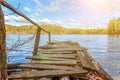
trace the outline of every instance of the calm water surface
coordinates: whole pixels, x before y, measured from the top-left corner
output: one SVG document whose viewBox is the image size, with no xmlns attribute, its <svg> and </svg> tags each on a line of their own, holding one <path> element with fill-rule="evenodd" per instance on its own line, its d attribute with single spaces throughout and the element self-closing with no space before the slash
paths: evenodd
<svg viewBox="0 0 120 80">
<path fill-rule="evenodd" d="M 79 43 L 80 45 L 85 47 L 88 48 L 89 53 L 91 54 L 94 59 L 99 62 L 102 66 L 114 79 L 115 80 L 120 80 L 120 36 L 116 36 L 100 35 L 89 35 L 72 34 L 68 35 L 52 35 L 52 41 L 74 41 Z M 8 62 L 10 63 L 25 62 L 29 62 L 29 60 L 25 60 L 25 57 L 28 56 L 33 55 L 30 53 L 32 53 L 34 45 L 34 39 L 32 40 L 28 43 L 22 46 L 18 47 L 17 48 L 16 50 L 8 51 L 8 58 L 9 58 Z M 7 47 L 10 48 L 10 46 L 14 45 L 18 39 L 18 35 L 14 34 L 10 34 L 8 35 L 7 36 Z M 20 39 L 19 43 L 21 43 L 28 39 L 28 38 L 33 35 L 27 35 L 21 34 L 20 36 L 19 34 L 19 39 Z M 43 35 L 41 36 L 40 45 L 46 44 L 47 40 L 48 40 L 48 36 L 47 35 Z"/>
</svg>

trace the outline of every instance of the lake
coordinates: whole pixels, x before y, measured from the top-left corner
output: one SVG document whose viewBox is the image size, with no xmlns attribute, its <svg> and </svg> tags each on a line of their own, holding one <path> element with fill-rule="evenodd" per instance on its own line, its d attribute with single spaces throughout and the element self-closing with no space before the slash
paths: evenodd
<svg viewBox="0 0 120 80">
<path fill-rule="evenodd" d="M 120 36 L 118 35 L 113 36 L 103 35 L 89 35 L 73 34 L 67 34 L 63 35 L 63 34 L 61 35 L 52 35 L 51 38 L 52 36 L 52 41 L 73 41 L 77 42 L 82 46 L 88 48 L 89 53 L 90 53 L 95 60 L 99 62 L 102 66 L 114 79 L 115 80 L 120 80 Z M 15 49 L 16 48 L 15 50 L 13 46 L 13 50 L 6 51 L 8 52 L 8 63 L 26 62 L 28 62 L 31 60 L 25 60 L 25 57 L 28 56 L 32 55 L 32 52 L 34 47 L 34 43 L 35 37 L 31 40 L 30 39 L 33 35 L 29 35 L 21 34 L 20 35 L 14 34 L 7 34 L 7 46 L 9 50 L 14 44 L 18 45 L 20 43 L 22 43 L 28 40 L 29 39 L 29 42 L 24 45 L 17 47 L 16 45 Z M 42 35 L 41 36 L 40 45 L 46 44 L 48 40 L 48 35 L 44 34 Z M 17 40 L 17 43 L 16 42 Z"/>
</svg>

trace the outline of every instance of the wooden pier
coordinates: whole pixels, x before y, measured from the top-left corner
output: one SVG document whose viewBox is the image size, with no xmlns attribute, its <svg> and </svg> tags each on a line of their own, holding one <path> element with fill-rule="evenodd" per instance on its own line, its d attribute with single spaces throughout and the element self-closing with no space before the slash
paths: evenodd
<svg viewBox="0 0 120 80">
<path fill-rule="evenodd" d="M 51 36 L 49 31 L 47 31 L 40 27 L 40 25 L 36 23 L 19 11 L 17 10 L 6 2 L 5 0 L 0 0 L 0 25 L 0 30 L 3 35 L 4 36 L 0 36 L 0 40 L 4 41 L 0 46 L 0 52 L 1 50 L 0 57 L 0 63 L 4 63 L 2 64 L 0 64 L 0 80 L 40 80 L 113 80 L 103 69 L 88 53 L 86 48 L 80 46 L 78 43 L 69 41 L 61 42 L 51 42 Z M 6 7 L 27 20 L 33 24 L 37 26 L 36 38 L 35 43 L 33 54 L 33 56 L 29 56 L 25 58 L 28 59 L 32 60 L 30 61 L 32 62 L 26 63 L 7 64 L 6 64 L 7 59 L 5 47 L 5 41 L 6 35 L 2 33 L 5 33 L 5 25 L 2 11 L 1 6 L 2 5 Z M 41 30 L 42 30 L 48 34 L 48 44 L 39 47 L 40 36 L 41 34 Z M 3 31 L 4 29 L 4 32 L 1 31 Z"/>
<path fill-rule="evenodd" d="M 29 56 L 25 58 L 27 59 L 31 59 L 32 61 L 28 63 L 10 64 L 8 66 L 9 73 L 8 78 L 9 80 L 18 79 L 30 79 L 51 80 L 70 80 L 90 80 L 91 75 L 92 76 L 94 76 L 97 78 L 94 80 L 112 80 L 112 79 L 102 68 L 88 53 L 86 48 L 81 47 L 78 43 L 74 42 L 69 42 L 70 41 L 66 42 L 53 42 L 46 44 L 48 45 L 40 46 L 38 51 L 36 55 L 32 56 Z M 17 71 L 18 70 L 13 71 L 12 69 L 20 69 Z M 66 79 L 63 79 L 64 78 Z"/>
</svg>

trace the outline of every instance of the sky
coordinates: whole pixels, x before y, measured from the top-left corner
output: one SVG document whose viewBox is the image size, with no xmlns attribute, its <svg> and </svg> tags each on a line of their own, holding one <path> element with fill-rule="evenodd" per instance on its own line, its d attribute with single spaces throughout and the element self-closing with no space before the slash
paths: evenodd
<svg viewBox="0 0 120 80">
<path fill-rule="evenodd" d="M 67 28 L 106 28 L 108 24 L 110 19 L 115 18 L 116 18 L 120 17 L 120 0 L 7 0 L 7 2 L 16 8 L 21 12 L 23 13 L 34 21 L 39 24 L 44 24 L 42 23 L 48 24 L 52 24 L 59 25 L 63 26 Z M 12 11 L 8 10 L 7 8 L 3 7 L 3 9 L 5 16 L 5 21 L 7 24 L 16 25 L 27 25 L 31 24 L 26 21 L 26 20 L 19 16 L 15 14 L 12 14 Z"/>
</svg>

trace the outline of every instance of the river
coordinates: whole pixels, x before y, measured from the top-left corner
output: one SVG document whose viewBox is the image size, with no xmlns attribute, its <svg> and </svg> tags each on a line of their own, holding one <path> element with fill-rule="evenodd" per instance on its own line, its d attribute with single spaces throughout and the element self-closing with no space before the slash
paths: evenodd
<svg viewBox="0 0 120 80">
<path fill-rule="evenodd" d="M 77 42 L 82 46 L 88 48 L 89 53 L 90 53 L 95 60 L 100 63 L 105 70 L 106 71 L 112 76 L 114 80 L 120 80 L 120 36 L 118 35 L 111 36 L 105 35 L 89 35 L 73 34 L 63 34 L 65 35 L 61 34 L 63 35 L 52 35 L 51 38 L 52 36 L 52 41 L 73 41 Z M 16 47 L 15 51 L 14 49 L 10 51 L 6 51 L 8 52 L 8 63 L 26 62 L 28 62 L 31 60 L 25 60 L 25 57 L 28 56 L 32 55 L 32 53 L 34 45 L 34 41 L 36 39 L 34 39 L 32 40 L 31 40 L 27 43 L 24 45 L 17 47 Z M 34 35 L 30 35 L 20 34 L 21 35 L 13 34 L 7 34 L 7 45 L 8 49 L 16 43 L 16 45 L 19 43 L 21 43 L 25 41 L 26 39 L 27 41 L 29 37 L 33 36 Z M 46 34 L 42 35 L 41 36 L 40 45 L 46 44 L 48 40 L 48 35 L 44 35 Z M 18 41 L 17 43 L 15 42 Z"/>
</svg>

